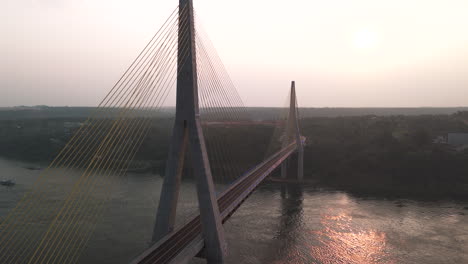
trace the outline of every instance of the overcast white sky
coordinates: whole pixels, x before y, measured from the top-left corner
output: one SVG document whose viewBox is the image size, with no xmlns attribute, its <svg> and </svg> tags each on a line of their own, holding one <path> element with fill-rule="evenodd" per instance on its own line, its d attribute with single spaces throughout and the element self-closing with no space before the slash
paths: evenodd
<svg viewBox="0 0 468 264">
<path fill-rule="evenodd" d="M 296 80 L 299 105 L 308 107 L 337 106 L 361 107 L 375 106 L 468 106 L 468 0 L 287 0 L 238 0 L 234 1 L 194 0 L 197 13 L 247 106 L 283 106 L 291 80 Z M 44 105 L 95 106 L 99 102 L 177 5 L 177 0 L 1 0 L 0 17 L 0 106 L 29 105 Z"/>
</svg>

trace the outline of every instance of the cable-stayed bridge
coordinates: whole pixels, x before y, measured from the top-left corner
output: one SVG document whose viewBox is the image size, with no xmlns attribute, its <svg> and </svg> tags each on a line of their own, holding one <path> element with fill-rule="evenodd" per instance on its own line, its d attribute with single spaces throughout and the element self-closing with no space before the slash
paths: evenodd
<svg viewBox="0 0 468 264">
<path fill-rule="evenodd" d="M 174 123 L 163 183 L 154 226 L 151 246 L 134 259 L 132 263 L 185 263 L 195 256 L 203 257 L 210 263 L 224 263 L 227 252 L 227 247 L 222 226 L 259 184 L 277 168 L 281 167 L 282 178 L 287 176 L 291 157 L 297 153 L 297 171 L 294 176 L 298 182 L 303 179 L 303 149 L 306 139 L 300 134 L 295 85 L 292 81 L 286 114 L 278 123 L 267 156 L 255 163 L 241 162 L 241 156 L 231 157 L 228 132 L 237 126 L 248 124 L 248 115 L 238 94 L 221 61 L 201 28 L 196 22 L 192 0 L 180 0 L 178 6 L 133 63 L 103 100 L 92 116 L 84 123 L 50 165 L 39 177 L 33 188 L 2 221 L 0 228 L 0 263 L 77 263 L 90 238 L 109 198 L 109 193 L 97 193 L 97 186 L 110 185 L 109 192 L 126 172 L 131 162 L 148 136 L 155 113 L 161 108 L 172 89 L 176 89 L 176 106 Z M 186 173 L 194 176 L 199 210 L 180 225 L 176 225 L 178 199 L 182 177 Z M 49 177 L 65 177 L 71 170 L 78 170 L 82 173 L 66 188 L 56 184 L 57 192 L 65 194 L 51 201 L 46 191 L 50 191 Z M 38 206 L 51 202 L 49 207 Z"/>
</svg>

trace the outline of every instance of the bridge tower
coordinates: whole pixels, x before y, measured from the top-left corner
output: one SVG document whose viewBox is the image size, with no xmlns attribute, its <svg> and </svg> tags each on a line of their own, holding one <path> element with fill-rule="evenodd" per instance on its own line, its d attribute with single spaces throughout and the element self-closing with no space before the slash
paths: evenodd
<svg viewBox="0 0 468 264">
<path fill-rule="evenodd" d="M 164 180 L 160 197 L 153 234 L 153 242 L 156 242 L 174 230 L 176 211 L 184 163 L 190 162 L 197 182 L 197 191 L 203 235 L 205 246 L 205 255 L 209 263 L 223 263 L 226 253 L 226 246 L 223 228 L 208 157 L 199 114 L 197 71 L 193 0 L 179 0 L 178 58 L 178 66 L 176 108 L 175 120 Z M 189 53 L 187 57 L 185 48 L 188 47 Z M 190 160 L 185 159 L 188 151 Z"/>
<path fill-rule="evenodd" d="M 289 113 L 287 122 L 286 133 L 283 139 L 283 148 L 295 139 L 297 146 L 298 161 L 297 178 L 298 182 L 303 180 L 303 162 L 304 148 L 299 129 L 298 117 L 297 102 L 296 94 L 295 89 L 295 81 L 292 81 L 291 85 Z M 281 177 L 286 179 L 289 162 L 291 161 L 289 156 L 281 165 Z"/>
</svg>

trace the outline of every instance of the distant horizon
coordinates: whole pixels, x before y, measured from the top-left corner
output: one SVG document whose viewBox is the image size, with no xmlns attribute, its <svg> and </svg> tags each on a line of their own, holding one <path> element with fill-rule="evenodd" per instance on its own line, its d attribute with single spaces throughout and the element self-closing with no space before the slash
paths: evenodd
<svg viewBox="0 0 468 264">
<path fill-rule="evenodd" d="M 304 0 L 278 1 L 259 0 L 255 1 L 240 0 L 233 2 L 206 0 L 194 1 L 198 31 L 207 33 L 246 106 L 281 107 L 287 96 L 291 81 L 295 79 L 299 107 L 455 107 L 468 104 L 468 31 L 468 1 L 451 0 L 443 1 L 433 0 L 395 1 L 353 0 L 308 1 Z M 0 10 L 2 43 L 0 67 L 0 105 L 8 106 L 23 105 L 82 105 L 92 107 L 99 103 L 177 6 L 178 1 L 131 0 L 109 1 L 34 1 L 6 1 Z M 174 90 L 163 105 L 173 105 L 175 101 Z"/>
</svg>

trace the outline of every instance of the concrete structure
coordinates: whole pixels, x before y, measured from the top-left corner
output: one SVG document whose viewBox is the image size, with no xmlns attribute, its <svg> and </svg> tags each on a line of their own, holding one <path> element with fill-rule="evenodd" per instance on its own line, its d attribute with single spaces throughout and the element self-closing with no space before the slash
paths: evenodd
<svg viewBox="0 0 468 264">
<path fill-rule="evenodd" d="M 285 137 L 284 135 L 283 140 L 283 148 L 293 141 L 296 140 L 298 159 L 297 180 L 302 182 L 303 178 L 303 155 L 304 153 L 303 144 L 300 133 L 299 128 L 297 109 L 296 104 L 297 106 L 295 87 L 295 83 L 293 80 L 291 84 L 290 105 Z M 284 161 L 281 166 L 281 176 L 283 179 L 287 177 L 288 166 L 289 166 L 291 162 L 291 158 L 290 157 Z"/>
<path fill-rule="evenodd" d="M 223 263 L 225 254 L 223 232 L 221 224 L 228 220 L 231 216 L 262 182 L 267 177 L 275 170 L 287 162 L 293 154 L 298 153 L 299 163 L 300 168 L 298 178 L 302 181 L 303 147 L 306 137 L 300 136 L 297 117 L 295 88 L 293 82 L 291 92 L 291 107 L 286 134 L 290 139 L 284 139 L 281 149 L 243 174 L 225 190 L 216 197 L 213 192 L 213 184 L 198 116 L 185 108 L 189 97 L 179 96 L 186 90 L 182 86 L 178 86 L 177 116 L 174 131 L 166 175 L 164 181 L 154 234 L 155 243 L 132 261 L 133 264 L 144 264 L 167 263 L 174 264 L 187 263 L 195 256 L 205 256 L 209 263 Z M 190 156 L 197 155 L 192 160 L 198 183 L 198 197 L 200 209 L 200 215 L 195 216 L 185 224 L 174 229 L 174 221 L 185 151 L 186 145 L 190 143 Z M 197 80 L 192 80 L 193 90 Z M 192 104 L 193 109 L 197 109 L 196 104 Z M 191 145 L 196 143 L 196 149 Z"/>
<path fill-rule="evenodd" d="M 153 235 L 153 242 L 158 241 L 174 230 L 175 218 L 182 173 L 184 164 L 187 160 L 185 158 L 186 151 L 190 151 L 190 160 L 197 183 L 197 192 L 200 211 L 200 217 L 205 248 L 204 255 L 209 263 L 223 263 L 226 252 L 224 233 L 214 187 L 212 176 L 199 115 L 197 72 L 193 4 L 192 0 L 179 0 L 178 67 L 176 109 L 176 114 L 164 181 L 160 198 Z M 182 47 L 189 47 L 188 57 L 182 55 Z"/>
<path fill-rule="evenodd" d="M 200 256 L 199 252 L 203 250 L 204 246 L 203 229 L 200 222 L 200 216 L 195 216 L 185 224 L 164 237 L 133 260 L 131 264 L 144 264 L 167 263 L 173 264 L 184 263 L 188 263 L 192 257 Z M 226 190 L 219 194 L 217 200 L 221 214 L 222 222 L 227 221 L 230 217 L 258 186 L 258 185 L 284 162 L 288 157 L 297 152 L 297 146 L 295 140 L 292 143 L 275 153 L 258 165 L 253 169 L 246 172 L 236 182 L 229 186 Z"/>
<path fill-rule="evenodd" d="M 282 145 L 282 149 L 252 169 L 246 172 L 222 193 L 216 196 L 201 124 L 198 100 L 198 92 L 195 35 L 192 0 L 179 0 L 178 67 L 176 109 L 176 115 L 163 185 L 153 233 L 153 245 L 135 259 L 133 263 L 145 264 L 154 263 L 187 263 L 193 256 L 204 256 L 209 263 L 225 263 L 226 245 L 222 223 L 227 220 L 264 179 L 282 164 L 285 164 L 291 155 L 297 152 L 299 162 L 298 179 L 302 181 L 303 149 L 304 138 L 300 136 L 297 115 L 295 85 L 292 81 L 290 107 L 286 134 Z M 184 225 L 175 229 L 176 210 L 184 164 L 186 169 L 192 168 L 197 181 L 197 191 L 200 213 Z M 182 56 L 182 47 L 189 50 L 189 56 Z"/>
</svg>

